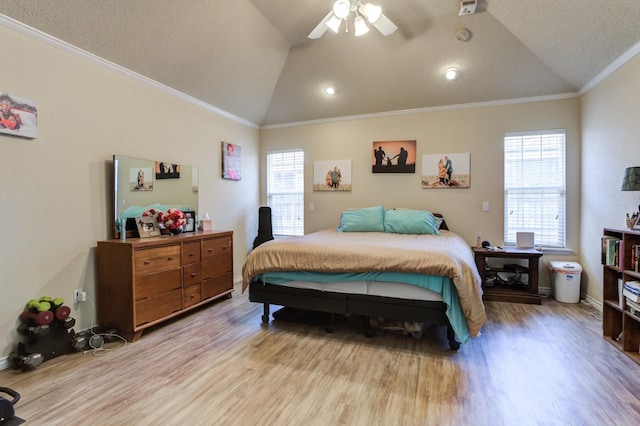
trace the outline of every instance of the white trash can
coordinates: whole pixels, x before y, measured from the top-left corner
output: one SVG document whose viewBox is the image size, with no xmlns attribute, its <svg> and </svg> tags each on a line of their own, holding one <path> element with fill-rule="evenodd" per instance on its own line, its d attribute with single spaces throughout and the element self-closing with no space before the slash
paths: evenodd
<svg viewBox="0 0 640 426">
<path fill-rule="evenodd" d="M 552 275 L 552 285 L 554 297 L 557 301 L 565 303 L 578 303 L 580 298 L 580 284 L 582 268 L 580 264 L 574 262 L 550 261 L 550 267 Z"/>
</svg>

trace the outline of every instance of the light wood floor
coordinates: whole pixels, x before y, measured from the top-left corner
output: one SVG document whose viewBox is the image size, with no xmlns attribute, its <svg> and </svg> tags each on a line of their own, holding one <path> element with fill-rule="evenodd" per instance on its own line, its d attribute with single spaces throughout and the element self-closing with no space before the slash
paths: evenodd
<svg viewBox="0 0 640 426">
<path fill-rule="evenodd" d="M 457 353 L 449 350 L 443 328 L 431 329 L 420 339 L 381 332 L 371 339 L 364 338 L 357 322 L 344 322 L 334 334 L 326 334 L 321 327 L 275 321 L 267 327 L 261 326 L 261 306 L 249 302 L 238 290 L 233 297 L 145 333 L 139 341 L 104 356 L 75 353 L 48 360 L 32 372 L 0 371 L 0 385 L 15 388 L 23 396 L 14 409 L 30 425 L 490 425 L 636 425 L 640 416 L 640 367 L 601 338 L 601 322 L 597 313 L 582 306 L 546 300 L 542 306 L 487 301 L 488 320 L 482 336 L 465 345 Z"/>
</svg>

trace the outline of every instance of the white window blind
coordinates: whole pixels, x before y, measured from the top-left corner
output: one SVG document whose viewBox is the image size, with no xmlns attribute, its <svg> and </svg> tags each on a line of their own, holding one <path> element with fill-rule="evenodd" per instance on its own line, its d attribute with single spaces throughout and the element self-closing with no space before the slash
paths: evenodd
<svg viewBox="0 0 640 426">
<path fill-rule="evenodd" d="M 304 152 L 300 150 L 289 150 L 287 151 L 275 151 L 267 153 L 267 202 L 272 211 L 272 226 L 274 235 L 304 235 Z"/>
<path fill-rule="evenodd" d="M 504 240 L 506 244 L 516 243 L 516 232 L 535 232 L 535 245 L 550 247 L 565 247 L 565 197 L 565 137 L 566 131 L 562 129 L 531 132 L 505 133 L 504 145 Z"/>
</svg>

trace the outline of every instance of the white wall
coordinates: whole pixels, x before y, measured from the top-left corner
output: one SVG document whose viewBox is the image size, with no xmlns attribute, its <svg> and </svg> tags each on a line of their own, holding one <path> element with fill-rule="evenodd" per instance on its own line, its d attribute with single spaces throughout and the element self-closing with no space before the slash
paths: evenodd
<svg viewBox="0 0 640 426">
<path fill-rule="evenodd" d="M 111 238 L 111 161 L 113 154 L 169 161 L 199 168 L 199 204 L 201 212 L 207 211 L 213 216 L 214 228 L 234 230 L 234 274 L 239 277 L 244 259 L 257 230 L 258 188 L 258 129 L 215 113 L 81 57 L 70 54 L 0 24 L 0 38 L 4 46 L 11 46 L 11 55 L 3 59 L 0 74 L 0 91 L 38 102 L 39 138 L 31 140 L 0 134 L 2 153 L 0 157 L 0 197 L 4 223 L 1 227 L 4 244 L 0 249 L 0 360 L 8 355 L 20 338 L 16 331 L 19 316 L 28 300 L 42 296 L 63 297 L 72 309 L 72 316 L 78 321 L 75 330 L 87 329 L 95 319 L 93 303 L 73 306 L 72 289 L 84 288 L 92 299 L 95 293 L 95 241 Z M 243 179 L 239 182 L 223 180 L 221 176 L 221 141 L 237 144 L 242 147 Z"/>
<path fill-rule="evenodd" d="M 305 203 L 315 203 L 315 212 L 305 211 L 305 232 L 309 233 L 324 228 L 337 226 L 340 214 L 345 208 L 370 206 L 382 204 L 388 207 L 405 207 L 425 209 L 443 213 L 450 228 L 458 233 L 470 243 L 474 245 L 477 232 L 496 245 L 503 243 L 503 140 L 505 132 L 530 130 L 563 128 L 567 130 L 567 169 L 568 247 L 577 252 L 579 247 L 580 133 L 579 100 L 575 98 L 542 102 L 429 112 L 277 129 L 262 129 L 261 134 L 261 159 L 263 169 L 266 151 L 288 148 L 303 148 L 305 153 Z M 471 185 L 470 189 L 422 189 L 420 179 L 423 154 L 448 154 L 452 153 L 470 153 Z M 372 158 L 372 142 L 385 140 L 417 140 L 417 165 L 415 174 L 373 174 L 371 170 Z M 352 181 L 353 189 L 351 193 L 313 192 L 313 161 L 352 160 Z M 261 200 L 266 203 L 266 185 L 262 180 Z M 490 212 L 482 212 L 482 201 L 490 202 Z"/>
<path fill-rule="evenodd" d="M 602 267 L 600 263 L 600 239 L 604 227 L 626 229 L 625 213 L 636 211 L 640 202 L 640 192 L 622 192 L 620 189 L 625 168 L 631 166 L 640 166 L 640 78 L 640 56 L 636 56 L 628 62 L 584 96 L 582 100 L 582 120 L 583 134 L 581 162 L 583 172 L 581 206 L 582 215 L 581 230 L 581 262 L 586 273 L 589 294 L 598 300 L 602 300 Z"/>
</svg>

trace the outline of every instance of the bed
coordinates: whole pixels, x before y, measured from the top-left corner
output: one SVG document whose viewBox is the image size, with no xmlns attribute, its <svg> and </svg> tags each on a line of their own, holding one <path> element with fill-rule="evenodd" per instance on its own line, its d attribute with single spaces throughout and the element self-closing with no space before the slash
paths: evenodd
<svg viewBox="0 0 640 426">
<path fill-rule="evenodd" d="M 405 209 L 385 209 L 381 206 L 362 209 L 351 209 L 342 213 L 338 228 L 326 229 L 299 237 L 290 237 L 268 241 L 259 245 L 248 255 L 243 268 L 243 292 L 248 289 L 250 301 L 263 304 L 262 323 L 269 323 L 271 305 L 329 313 L 328 331 L 332 331 L 336 315 L 362 315 L 366 336 L 373 336 L 368 318 L 383 318 L 446 326 L 449 346 L 455 350 L 479 334 L 486 319 L 482 297 L 481 282 L 470 247 L 460 236 L 450 231 L 442 217 L 425 211 Z"/>
</svg>

